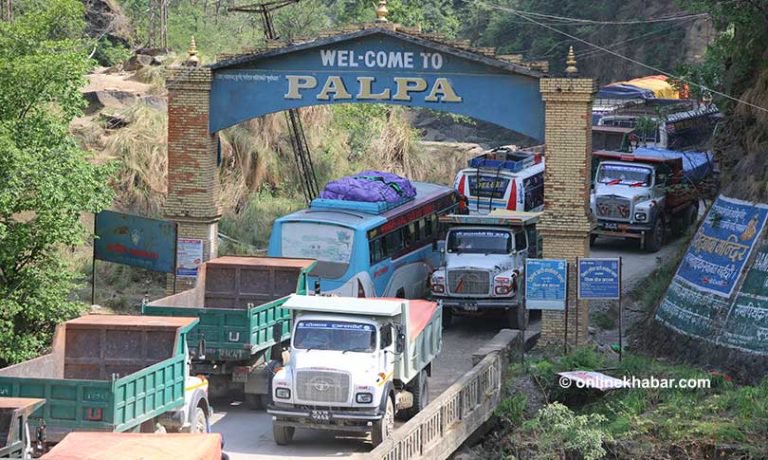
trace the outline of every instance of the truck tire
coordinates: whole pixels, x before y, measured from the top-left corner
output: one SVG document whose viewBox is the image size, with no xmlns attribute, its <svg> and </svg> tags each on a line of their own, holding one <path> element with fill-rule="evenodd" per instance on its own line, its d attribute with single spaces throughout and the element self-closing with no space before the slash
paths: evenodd
<svg viewBox="0 0 768 460">
<path fill-rule="evenodd" d="M 387 401 L 385 407 L 385 413 L 381 419 L 373 423 L 373 428 L 371 434 L 372 443 L 374 448 L 381 444 L 386 439 L 391 435 L 394 430 L 394 407 L 392 399 L 387 394 Z"/>
<path fill-rule="evenodd" d="M 509 309 L 506 311 L 508 326 L 512 329 L 522 330 L 527 329 L 529 317 L 529 313 L 527 309 L 521 304 L 516 307 Z"/>
<path fill-rule="evenodd" d="M 662 216 L 659 216 L 656 220 L 652 231 L 646 234 L 645 241 L 645 250 L 652 253 L 660 250 L 664 242 L 664 231 L 665 233 L 664 222 Z"/>
<path fill-rule="evenodd" d="M 191 423 L 191 433 L 206 433 L 210 432 L 209 426 L 209 422 L 208 417 L 202 407 L 197 406 L 192 416 Z"/>
<path fill-rule="evenodd" d="M 278 426 L 273 423 L 273 437 L 277 445 L 283 446 L 288 445 L 292 442 L 295 431 L 295 428 L 293 427 Z"/>
<path fill-rule="evenodd" d="M 429 397 L 428 376 L 426 371 L 422 370 L 412 382 L 412 383 L 407 389 L 413 394 L 413 406 L 405 411 L 404 412 L 404 419 L 409 419 L 413 417 L 423 410 L 429 404 Z"/>
</svg>

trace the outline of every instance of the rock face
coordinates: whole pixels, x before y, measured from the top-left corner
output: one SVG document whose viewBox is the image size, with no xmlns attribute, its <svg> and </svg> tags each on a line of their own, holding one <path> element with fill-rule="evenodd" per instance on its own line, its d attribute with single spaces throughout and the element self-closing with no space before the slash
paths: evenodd
<svg viewBox="0 0 768 460">
<path fill-rule="evenodd" d="M 129 19 L 123 12 L 115 0 L 83 0 L 85 7 L 86 32 L 89 36 L 94 38 L 105 37 L 114 44 L 121 44 L 125 46 L 130 47 L 135 38 L 135 34 Z"/>
</svg>

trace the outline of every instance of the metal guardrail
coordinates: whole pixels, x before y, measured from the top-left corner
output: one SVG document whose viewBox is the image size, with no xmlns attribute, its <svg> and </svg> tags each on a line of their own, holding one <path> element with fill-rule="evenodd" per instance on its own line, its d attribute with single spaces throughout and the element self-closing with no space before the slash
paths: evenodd
<svg viewBox="0 0 768 460">
<path fill-rule="evenodd" d="M 488 355 L 473 368 L 432 402 L 421 412 L 402 426 L 389 438 L 368 454 L 364 458 L 388 460 L 433 459 L 447 459 L 475 431 L 490 418 L 500 399 L 502 383 L 503 361 L 501 352 L 494 352 Z"/>
</svg>

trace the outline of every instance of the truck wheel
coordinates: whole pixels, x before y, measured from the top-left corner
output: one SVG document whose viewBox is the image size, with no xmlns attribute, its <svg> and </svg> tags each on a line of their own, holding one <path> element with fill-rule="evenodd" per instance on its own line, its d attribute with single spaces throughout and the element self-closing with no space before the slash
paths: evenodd
<svg viewBox="0 0 768 460">
<path fill-rule="evenodd" d="M 508 309 L 506 312 L 507 317 L 508 325 L 511 329 L 523 330 L 527 328 L 528 324 L 529 317 L 529 313 L 527 309 L 521 304 L 514 308 Z"/>
<path fill-rule="evenodd" d="M 191 429 L 193 433 L 209 433 L 209 424 L 208 417 L 202 407 L 197 406 L 195 409 L 193 416 Z"/>
<path fill-rule="evenodd" d="M 646 234 L 645 243 L 645 249 L 649 252 L 657 252 L 662 246 L 664 242 L 664 224 L 663 219 L 660 215 L 656 220 L 652 231 Z"/>
<path fill-rule="evenodd" d="M 376 447 L 389 437 L 394 430 L 394 408 L 392 400 L 389 396 L 386 396 L 387 400 L 385 412 L 382 418 L 374 423 L 371 436 L 373 447 Z"/>
<path fill-rule="evenodd" d="M 426 371 L 422 370 L 418 375 L 418 380 L 415 384 L 413 389 L 414 405 L 409 411 L 409 418 L 414 416 L 423 410 L 429 404 L 429 398 L 428 377 Z"/>
<path fill-rule="evenodd" d="M 290 427 L 280 426 L 273 424 L 273 436 L 275 441 L 277 445 L 283 446 L 288 445 L 292 442 L 295 431 L 295 427 Z"/>
</svg>

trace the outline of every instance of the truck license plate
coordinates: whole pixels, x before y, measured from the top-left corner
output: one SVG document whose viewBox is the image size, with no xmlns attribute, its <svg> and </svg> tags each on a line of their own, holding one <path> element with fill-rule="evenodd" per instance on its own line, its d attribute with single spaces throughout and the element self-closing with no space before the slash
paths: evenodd
<svg viewBox="0 0 768 460">
<path fill-rule="evenodd" d="M 313 421 L 324 423 L 330 421 L 330 415 L 329 411 L 325 410 L 312 410 L 311 413 L 311 417 Z"/>
<path fill-rule="evenodd" d="M 609 230 L 618 230 L 619 228 L 619 224 L 617 223 L 604 223 L 603 226 L 604 229 Z"/>
<path fill-rule="evenodd" d="M 464 311 L 473 312 L 479 311 L 476 303 L 465 303 L 467 304 L 462 304 L 461 307 Z"/>
</svg>

